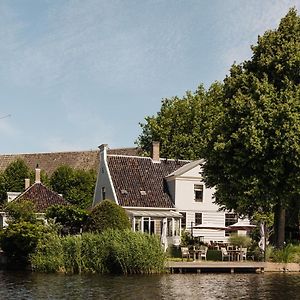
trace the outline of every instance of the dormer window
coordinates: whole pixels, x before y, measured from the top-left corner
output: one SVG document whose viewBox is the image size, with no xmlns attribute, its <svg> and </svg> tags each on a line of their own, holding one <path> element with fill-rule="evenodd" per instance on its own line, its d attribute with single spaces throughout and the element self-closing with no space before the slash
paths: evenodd
<svg viewBox="0 0 300 300">
<path fill-rule="evenodd" d="M 203 185 L 201 184 L 195 184 L 194 187 L 194 198 L 195 202 L 203 202 Z"/>
<path fill-rule="evenodd" d="M 143 197 L 144 196 L 147 194 L 146 191 L 140 191 L 140 193 Z"/>
<path fill-rule="evenodd" d="M 121 189 L 121 194 L 123 195 L 127 195 L 128 193 L 128 191 L 124 189 Z"/>
</svg>

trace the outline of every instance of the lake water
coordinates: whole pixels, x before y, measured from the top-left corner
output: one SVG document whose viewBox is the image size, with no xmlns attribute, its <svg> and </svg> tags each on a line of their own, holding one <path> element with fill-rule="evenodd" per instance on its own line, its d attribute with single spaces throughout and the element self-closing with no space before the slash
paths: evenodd
<svg viewBox="0 0 300 300">
<path fill-rule="evenodd" d="M 0 274 L 0 299 L 118 299 L 287 299 L 289 300 L 300 299 L 300 274 L 280 274 L 278 273 L 268 274 L 177 274 L 142 276 L 122 276 L 74 275 L 70 276 L 53 274 L 42 274 L 19 272 L 6 272 L 2 271 Z"/>
</svg>

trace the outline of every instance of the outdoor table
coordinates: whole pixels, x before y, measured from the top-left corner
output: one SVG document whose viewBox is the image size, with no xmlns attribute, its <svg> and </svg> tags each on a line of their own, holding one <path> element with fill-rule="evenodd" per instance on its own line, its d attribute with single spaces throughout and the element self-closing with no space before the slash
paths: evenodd
<svg viewBox="0 0 300 300">
<path fill-rule="evenodd" d="M 242 250 L 240 249 L 231 249 L 226 251 L 228 252 L 228 253 L 232 259 L 232 261 L 241 261 L 242 259 Z"/>
<path fill-rule="evenodd" d="M 193 254 L 193 260 L 196 261 L 198 255 L 198 260 L 199 258 L 201 253 L 202 253 L 206 250 L 201 249 L 197 249 L 194 247 L 191 251 L 190 249 L 190 253 Z"/>
</svg>

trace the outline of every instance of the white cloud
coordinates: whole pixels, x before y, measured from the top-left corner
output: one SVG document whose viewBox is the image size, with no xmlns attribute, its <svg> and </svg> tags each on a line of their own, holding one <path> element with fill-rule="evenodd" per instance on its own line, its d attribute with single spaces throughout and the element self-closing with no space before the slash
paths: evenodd
<svg viewBox="0 0 300 300">
<path fill-rule="evenodd" d="M 226 45 L 220 59 L 227 69 L 235 62 L 239 63 L 250 58 L 252 53 L 250 47 L 251 45 L 256 44 L 258 35 L 262 35 L 265 31 L 277 28 L 281 18 L 288 12 L 288 9 L 294 6 L 299 9 L 300 7 L 300 1 L 284 1 L 280 0 L 268 1 L 261 1 L 253 0 L 251 1 L 244 1 L 242 6 L 240 1 L 233 2 L 237 5 L 225 7 L 222 13 L 224 15 L 224 19 L 219 22 L 219 28 L 221 28 L 223 40 L 221 39 L 221 45 Z"/>
</svg>

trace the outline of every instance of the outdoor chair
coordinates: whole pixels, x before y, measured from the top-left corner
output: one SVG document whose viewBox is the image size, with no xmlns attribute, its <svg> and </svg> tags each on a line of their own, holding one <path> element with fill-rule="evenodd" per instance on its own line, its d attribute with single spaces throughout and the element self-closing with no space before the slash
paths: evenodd
<svg viewBox="0 0 300 300">
<path fill-rule="evenodd" d="M 227 258 L 229 262 L 230 260 L 230 255 L 227 251 L 226 248 L 222 247 L 221 246 L 222 260 L 223 262 L 224 258 Z"/>
<path fill-rule="evenodd" d="M 182 262 L 185 257 L 187 258 L 187 262 L 190 258 L 190 253 L 188 247 L 181 247 Z"/>
<path fill-rule="evenodd" d="M 204 246 L 205 247 L 201 247 L 200 257 L 202 261 L 203 257 L 206 261 L 206 259 L 208 249 L 208 247 Z"/>
<path fill-rule="evenodd" d="M 241 249 L 242 251 L 242 260 L 245 260 L 246 262 L 247 258 L 247 248 L 243 248 Z"/>
</svg>

